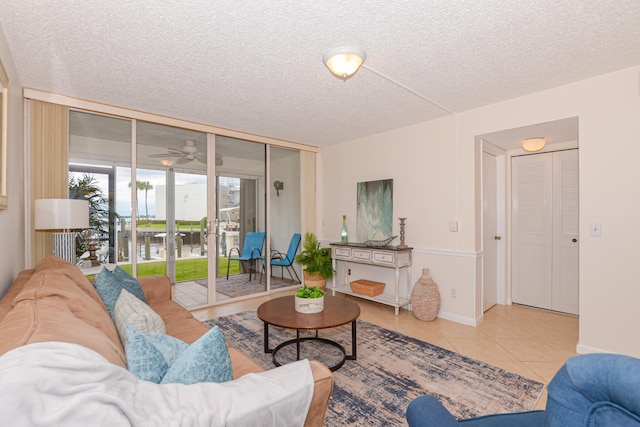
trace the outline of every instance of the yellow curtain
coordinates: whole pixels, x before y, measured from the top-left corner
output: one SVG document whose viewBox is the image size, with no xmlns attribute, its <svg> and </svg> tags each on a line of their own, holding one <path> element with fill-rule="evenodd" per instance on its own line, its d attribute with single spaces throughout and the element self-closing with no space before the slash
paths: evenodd
<svg viewBox="0 0 640 427">
<path fill-rule="evenodd" d="M 302 201 L 301 205 L 302 213 L 302 231 L 316 233 L 316 154 L 312 152 L 300 151 L 301 174 L 301 187 Z"/>
<path fill-rule="evenodd" d="M 68 153 L 69 149 L 68 108 L 64 106 L 29 99 L 30 154 L 31 198 L 31 224 L 35 224 L 34 211 L 34 200 L 44 198 L 68 198 Z M 32 265 L 34 265 L 45 256 L 53 253 L 53 243 L 51 233 L 47 232 L 33 231 L 32 236 Z"/>
</svg>

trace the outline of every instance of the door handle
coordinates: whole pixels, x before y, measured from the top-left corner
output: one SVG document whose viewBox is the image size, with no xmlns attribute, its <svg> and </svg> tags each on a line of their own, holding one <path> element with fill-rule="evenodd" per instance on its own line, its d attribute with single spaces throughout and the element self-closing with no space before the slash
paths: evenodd
<svg viewBox="0 0 640 427">
<path fill-rule="evenodd" d="M 572 240 L 573 243 L 576 243 L 577 241 L 576 237 L 575 239 L 574 237 Z"/>
<path fill-rule="evenodd" d="M 501 236 L 497 235 L 493 237 L 495 238 L 493 239 L 497 240 L 501 240 Z"/>
</svg>

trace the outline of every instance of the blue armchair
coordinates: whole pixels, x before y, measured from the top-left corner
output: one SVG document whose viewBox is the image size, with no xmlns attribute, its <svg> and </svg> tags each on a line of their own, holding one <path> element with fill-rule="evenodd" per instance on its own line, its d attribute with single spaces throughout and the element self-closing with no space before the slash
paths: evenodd
<svg viewBox="0 0 640 427">
<path fill-rule="evenodd" d="M 409 405 L 406 415 L 409 427 L 424 427 L 428 426 L 447 427 L 465 426 L 470 427 L 576 427 L 607 426 L 636 427 L 640 426 L 640 359 L 627 356 L 608 354 L 591 354 L 572 357 L 566 363 L 556 374 L 548 386 L 548 398 L 545 411 L 530 411 L 517 413 L 491 415 L 465 420 L 456 420 L 436 398 L 427 395 L 416 398 Z"/>
<path fill-rule="evenodd" d="M 281 276 L 284 280 L 284 269 L 286 268 L 292 280 L 297 280 L 298 283 L 302 283 L 293 266 L 294 259 L 301 241 L 301 233 L 294 233 L 291 239 L 287 252 L 285 253 L 275 250 L 271 251 L 270 263 L 272 267 L 277 266 L 281 266 Z M 265 261 L 263 258 L 262 263 L 264 272 Z"/>
<path fill-rule="evenodd" d="M 229 279 L 230 261 L 248 262 L 250 263 L 249 272 L 249 280 L 251 280 L 252 273 L 256 273 L 256 267 L 254 263 L 261 259 L 265 236 L 265 232 L 247 232 L 245 238 L 241 253 L 237 247 L 232 248 L 229 252 L 226 278 Z M 232 255 L 235 250 L 237 256 L 233 257 Z"/>
</svg>

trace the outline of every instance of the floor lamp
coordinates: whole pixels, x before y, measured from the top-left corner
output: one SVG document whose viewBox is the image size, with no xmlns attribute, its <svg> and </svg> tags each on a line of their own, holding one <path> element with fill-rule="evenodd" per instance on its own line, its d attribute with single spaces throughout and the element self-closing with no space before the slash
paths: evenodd
<svg viewBox="0 0 640 427">
<path fill-rule="evenodd" d="M 42 231 L 54 231 L 54 255 L 64 259 L 74 264 L 76 263 L 75 242 L 75 232 L 70 230 L 85 229 L 89 227 L 89 204 L 87 200 L 69 199 L 37 199 L 35 202 L 35 230 Z"/>
</svg>

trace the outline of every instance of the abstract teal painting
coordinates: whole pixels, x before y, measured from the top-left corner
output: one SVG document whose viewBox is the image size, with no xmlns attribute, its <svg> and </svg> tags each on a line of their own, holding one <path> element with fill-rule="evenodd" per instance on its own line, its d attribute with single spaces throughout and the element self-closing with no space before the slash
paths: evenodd
<svg viewBox="0 0 640 427">
<path fill-rule="evenodd" d="M 364 242 L 367 240 L 383 240 L 392 236 L 393 206 L 393 179 L 386 179 L 375 181 L 361 182 L 357 184 L 357 207 L 356 230 L 356 237 L 358 242 Z"/>
</svg>

